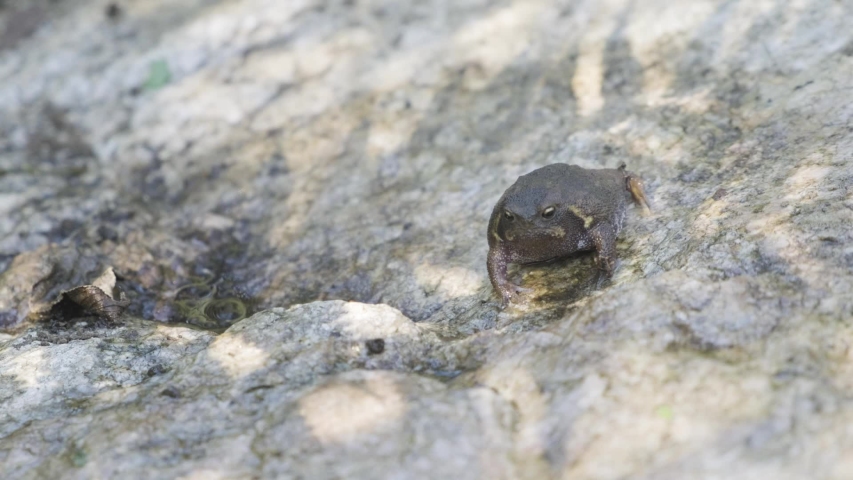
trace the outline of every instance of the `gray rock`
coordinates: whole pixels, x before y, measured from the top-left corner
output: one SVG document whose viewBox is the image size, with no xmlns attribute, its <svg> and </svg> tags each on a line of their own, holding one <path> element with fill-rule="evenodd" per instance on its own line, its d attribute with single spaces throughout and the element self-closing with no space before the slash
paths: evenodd
<svg viewBox="0 0 853 480">
<path fill-rule="evenodd" d="M 390 307 L 332 301 L 263 312 L 241 322 L 218 337 L 203 331 L 135 321 L 118 328 L 77 327 L 51 336 L 35 329 L 4 345 L 2 397 L 5 405 L 1 445 L 6 473 L 15 477 L 36 475 L 77 477 L 108 476 L 144 477 L 152 470 L 165 477 L 193 474 L 244 475 L 326 477 L 412 476 L 426 478 L 438 474 L 472 478 L 513 476 L 510 430 L 515 413 L 511 405 L 489 388 L 450 389 L 442 377 L 448 369 L 459 369 L 445 347 L 429 326 L 419 326 Z M 382 354 L 369 355 L 364 342 L 381 337 L 387 344 Z M 35 440 L 47 432 L 50 438 Z"/>
<path fill-rule="evenodd" d="M 851 322 L 853 315 L 853 221 L 851 3 L 847 1 L 768 2 L 482 1 L 395 2 L 388 0 L 270 2 L 266 0 L 122 2 L 120 15 L 107 15 L 103 1 L 11 2 L 0 8 L 0 270 L 0 454 L 5 478 L 718 478 L 853 478 Z M 654 214 L 631 213 L 617 249 L 621 262 L 612 281 L 600 282 L 589 255 L 511 271 L 512 279 L 533 290 L 525 302 L 500 312 L 485 273 L 486 223 L 495 200 L 518 176 L 552 161 L 611 168 L 622 162 L 644 177 Z M 92 282 L 109 265 L 131 305 L 109 323 L 95 316 L 42 320 L 63 292 Z"/>
</svg>

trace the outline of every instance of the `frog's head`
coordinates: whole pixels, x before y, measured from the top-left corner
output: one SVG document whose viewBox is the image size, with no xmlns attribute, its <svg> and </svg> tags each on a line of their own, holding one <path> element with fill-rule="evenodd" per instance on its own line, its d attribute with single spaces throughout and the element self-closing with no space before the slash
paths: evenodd
<svg viewBox="0 0 853 480">
<path fill-rule="evenodd" d="M 509 189 L 495 211 L 495 232 L 501 241 L 511 244 L 523 244 L 531 242 L 544 243 L 559 241 L 575 229 L 583 227 L 582 223 L 561 198 L 560 189 L 549 188 L 548 182 L 532 184 L 523 181 L 524 176 Z"/>
</svg>

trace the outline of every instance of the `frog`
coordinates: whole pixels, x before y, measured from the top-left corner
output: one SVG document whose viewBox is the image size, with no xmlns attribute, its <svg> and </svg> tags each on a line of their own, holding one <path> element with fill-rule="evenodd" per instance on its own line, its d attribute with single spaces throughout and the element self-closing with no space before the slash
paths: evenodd
<svg viewBox="0 0 853 480">
<path fill-rule="evenodd" d="M 617 263 L 616 240 L 624 225 L 628 209 L 633 205 L 640 206 L 647 215 L 651 210 L 641 178 L 627 169 L 624 162 L 616 168 L 592 169 L 565 163 L 554 163 L 534 170 L 520 177 L 505 192 L 493 209 L 488 226 L 488 240 L 487 269 L 491 283 L 501 300 L 500 307 L 504 308 L 531 290 L 512 283 L 507 276 L 508 264 L 528 265 L 548 262 L 586 251 L 594 251 L 597 270 L 607 278 L 612 277 Z"/>
</svg>

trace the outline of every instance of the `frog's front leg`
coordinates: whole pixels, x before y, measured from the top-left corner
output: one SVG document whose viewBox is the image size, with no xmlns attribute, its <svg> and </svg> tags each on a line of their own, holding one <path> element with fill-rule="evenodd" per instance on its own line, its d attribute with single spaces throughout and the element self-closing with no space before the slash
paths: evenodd
<svg viewBox="0 0 853 480">
<path fill-rule="evenodd" d="M 607 277 L 612 276 L 615 269 L 616 259 L 616 230 L 611 224 L 604 222 L 591 229 L 590 233 L 596 252 L 595 262 L 599 269 L 606 273 Z"/>
<path fill-rule="evenodd" d="M 507 268 L 509 261 L 507 254 L 499 247 L 494 247 L 489 250 L 487 261 L 487 267 L 490 280 L 494 288 L 501 295 L 501 308 L 505 308 L 511 300 L 521 293 L 529 292 L 530 290 L 521 287 L 510 282 L 507 277 Z"/>
</svg>

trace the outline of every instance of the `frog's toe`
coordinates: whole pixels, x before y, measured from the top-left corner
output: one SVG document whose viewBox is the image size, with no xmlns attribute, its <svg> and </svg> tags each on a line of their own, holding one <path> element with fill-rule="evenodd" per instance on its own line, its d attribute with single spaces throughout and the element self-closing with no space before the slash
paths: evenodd
<svg viewBox="0 0 853 480">
<path fill-rule="evenodd" d="M 501 308 L 506 308 L 511 303 L 518 303 L 523 295 L 533 292 L 533 289 L 526 288 L 513 284 L 507 284 L 500 292 L 502 297 Z"/>
<path fill-rule="evenodd" d="M 616 266 L 616 262 L 614 258 L 610 258 L 599 255 L 595 256 L 595 264 L 598 270 L 602 272 L 609 277 L 613 275 Z"/>
<path fill-rule="evenodd" d="M 610 283 L 612 277 L 606 271 L 598 269 L 592 278 L 592 283 L 595 289 L 600 289 L 606 286 Z"/>
</svg>

